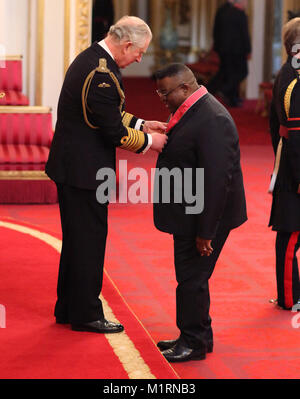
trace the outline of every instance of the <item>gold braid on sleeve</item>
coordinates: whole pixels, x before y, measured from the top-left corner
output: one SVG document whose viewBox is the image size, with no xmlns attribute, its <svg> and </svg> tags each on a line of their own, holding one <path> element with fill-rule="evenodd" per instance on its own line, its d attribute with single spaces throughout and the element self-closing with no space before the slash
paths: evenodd
<svg viewBox="0 0 300 399">
<path fill-rule="evenodd" d="M 132 120 L 134 116 L 131 114 L 127 112 L 123 111 L 122 114 L 122 122 L 125 127 L 130 127 L 131 120 Z"/>
<path fill-rule="evenodd" d="M 88 106 L 87 101 L 88 94 L 92 80 L 96 72 L 105 73 L 109 74 L 116 86 L 120 97 L 120 106 L 119 104 L 120 113 L 122 112 L 122 108 L 125 100 L 125 95 L 115 74 L 107 68 L 107 62 L 105 58 L 101 58 L 99 61 L 99 66 L 90 72 L 85 81 L 82 90 L 82 94 L 81 96 L 84 119 L 88 126 L 93 129 L 98 129 L 99 127 L 92 125 L 89 121 L 87 115 L 87 109 L 90 113 L 91 111 Z"/>
<path fill-rule="evenodd" d="M 297 78 L 290 83 L 286 91 L 284 98 L 284 106 L 286 114 L 286 117 L 289 118 L 290 107 L 291 97 L 293 90 L 298 80 L 297 81 Z"/>
<path fill-rule="evenodd" d="M 144 145 L 145 141 L 145 134 L 140 131 L 128 127 L 126 128 L 128 133 L 128 135 L 127 136 L 123 136 L 121 140 L 121 144 L 120 148 L 133 152 L 136 152 Z"/>
</svg>

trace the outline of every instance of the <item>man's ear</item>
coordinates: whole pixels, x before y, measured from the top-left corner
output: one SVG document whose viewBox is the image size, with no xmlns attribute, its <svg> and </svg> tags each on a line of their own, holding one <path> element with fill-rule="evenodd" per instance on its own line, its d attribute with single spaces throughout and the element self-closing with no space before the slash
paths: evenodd
<svg viewBox="0 0 300 399">
<path fill-rule="evenodd" d="M 183 83 L 182 86 L 185 92 L 186 94 L 187 92 L 188 91 L 190 87 L 187 83 Z"/>
<path fill-rule="evenodd" d="M 126 41 L 124 44 L 124 50 L 127 51 L 132 47 L 132 42 L 130 41 Z"/>
</svg>

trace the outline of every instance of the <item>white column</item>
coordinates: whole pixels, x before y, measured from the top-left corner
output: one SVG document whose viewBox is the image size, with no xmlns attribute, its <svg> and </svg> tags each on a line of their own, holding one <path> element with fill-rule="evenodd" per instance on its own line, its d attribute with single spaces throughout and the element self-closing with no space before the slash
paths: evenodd
<svg viewBox="0 0 300 399">
<path fill-rule="evenodd" d="M 258 98 L 259 85 L 263 80 L 263 71 L 264 49 L 264 40 L 263 40 L 265 32 L 264 24 L 265 22 L 265 0 L 253 0 L 253 23 L 252 46 L 252 52 L 251 59 L 248 64 L 249 68 L 249 74 L 247 79 L 246 94 L 246 98 L 250 99 L 254 99 Z"/>
<path fill-rule="evenodd" d="M 148 18 L 148 4 L 147 0 L 139 0 L 137 6 L 137 16 L 147 22 Z"/>
<path fill-rule="evenodd" d="M 6 43 L 6 26 L 7 22 L 6 17 L 6 6 L 5 8 L 7 1 L 5 0 L 0 0 L 0 40 L 1 52 L 0 54 L 3 55 L 6 53 L 5 47 Z"/>
<path fill-rule="evenodd" d="M 191 45 L 190 52 L 188 56 L 188 63 L 192 63 L 196 61 L 198 57 L 197 54 L 198 49 L 199 51 L 198 38 L 199 14 L 198 10 L 199 2 L 198 0 L 197 0 L 191 0 L 191 33 Z"/>
<path fill-rule="evenodd" d="M 199 13 L 199 39 L 199 46 L 201 50 L 205 50 L 207 46 L 206 27 L 208 22 L 207 21 L 206 15 L 207 11 L 207 1 L 205 0 L 199 0 L 200 2 L 200 6 L 198 11 Z"/>
<path fill-rule="evenodd" d="M 27 66 L 28 64 L 28 71 L 27 80 L 28 88 L 29 104 L 34 106 L 35 100 L 36 74 L 36 58 L 37 44 L 36 40 L 37 30 L 37 0 L 29 0 L 29 5 L 30 23 L 28 27 L 28 61 Z"/>
<path fill-rule="evenodd" d="M 27 31 L 28 33 L 28 0 L 0 0 L 0 43 L 1 47 L 0 52 L 2 53 L 6 52 L 6 55 L 22 55 L 23 59 L 22 63 L 23 69 L 23 92 L 27 93 L 27 54 L 28 50 L 27 46 L 28 38 Z"/>
<path fill-rule="evenodd" d="M 57 107 L 58 100 L 64 76 L 64 11 L 64 2 L 60 0 L 45 0 L 44 27 L 43 59 L 43 76 L 42 105 L 47 106 L 51 106 L 52 110 L 53 124 L 54 125 L 56 121 Z"/>
</svg>

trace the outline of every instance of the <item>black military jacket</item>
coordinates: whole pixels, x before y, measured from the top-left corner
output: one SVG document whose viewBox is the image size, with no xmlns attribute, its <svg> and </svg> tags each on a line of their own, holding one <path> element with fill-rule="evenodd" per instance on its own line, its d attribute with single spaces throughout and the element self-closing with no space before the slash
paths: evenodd
<svg viewBox="0 0 300 399">
<path fill-rule="evenodd" d="M 46 165 L 46 172 L 50 178 L 59 183 L 63 183 L 85 189 L 96 189 L 99 184 L 96 179 L 97 171 L 101 168 L 115 168 L 115 148 L 119 147 L 137 153 L 142 151 L 148 145 L 148 136 L 140 130 L 135 129 L 137 118 L 128 113 L 124 112 L 125 99 L 120 72 L 118 66 L 108 53 L 96 42 L 87 49 L 77 56 L 67 71 L 59 99 L 57 121 L 48 161 Z"/>
<path fill-rule="evenodd" d="M 287 137 L 282 137 L 282 148 L 278 173 L 273 193 L 273 200 L 269 226 L 272 226 L 273 230 L 279 231 L 292 232 L 300 230 L 300 196 L 297 192 L 300 182 L 300 69 L 295 69 L 292 65 L 292 59 L 290 56 L 287 61 L 282 67 L 277 76 L 274 84 L 272 101 L 270 115 L 270 129 L 273 147 L 275 154 L 280 140 L 280 125 L 287 128 Z"/>
</svg>

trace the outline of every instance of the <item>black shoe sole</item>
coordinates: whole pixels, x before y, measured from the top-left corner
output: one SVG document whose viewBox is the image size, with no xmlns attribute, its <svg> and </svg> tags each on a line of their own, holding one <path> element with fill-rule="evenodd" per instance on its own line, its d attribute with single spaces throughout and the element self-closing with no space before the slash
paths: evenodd
<svg viewBox="0 0 300 399">
<path fill-rule="evenodd" d="M 173 343 L 175 344 L 174 345 L 162 344 L 159 345 L 159 342 L 157 345 L 158 348 L 162 351 L 170 349 L 175 345 L 177 341 Z M 209 345 L 207 348 L 207 352 L 205 353 L 212 353 L 213 351 L 213 345 Z"/>
<path fill-rule="evenodd" d="M 56 324 L 69 324 L 69 321 L 68 320 L 58 319 L 56 317 Z"/>
<path fill-rule="evenodd" d="M 71 328 L 73 331 L 90 332 L 106 334 L 117 333 L 124 331 L 124 328 L 116 329 L 98 329 L 81 326 L 72 325 Z"/>
<path fill-rule="evenodd" d="M 194 360 L 205 360 L 206 358 L 206 354 L 199 354 L 201 355 L 188 356 L 184 358 L 179 358 L 173 357 L 175 358 L 170 357 L 169 359 L 166 355 L 165 357 L 168 362 L 184 362 Z"/>
</svg>

